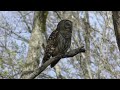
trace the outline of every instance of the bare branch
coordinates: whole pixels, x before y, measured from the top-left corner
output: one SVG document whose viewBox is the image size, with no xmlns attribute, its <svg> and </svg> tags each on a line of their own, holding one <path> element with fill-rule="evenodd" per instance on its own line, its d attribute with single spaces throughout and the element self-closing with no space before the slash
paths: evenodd
<svg viewBox="0 0 120 90">
<path fill-rule="evenodd" d="M 112 11 L 112 15 L 114 28 L 116 39 L 118 46 L 120 52 L 120 12 L 118 11 Z"/>
<path fill-rule="evenodd" d="M 78 54 L 78 53 L 85 52 L 85 49 L 83 48 L 84 46 L 81 47 L 73 50 L 72 50 L 68 52 L 64 55 L 58 55 L 54 57 L 53 57 L 46 62 L 40 67 L 35 70 L 30 76 L 28 79 L 33 79 L 38 76 L 41 72 L 45 70 L 50 64 L 56 60 L 63 58 L 67 58 L 72 57 Z"/>
<path fill-rule="evenodd" d="M 22 36 L 16 33 L 11 30 L 11 33 L 15 35 L 20 39 L 26 42 L 27 43 L 30 41 L 28 40 Z M 5 29 L 3 30 L 9 31 L 9 29 L 3 26 L 0 26 L 0 28 Z M 7 25 L 9 25 L 8 23 Z"/>
<path fill-rule="evenodd" d="M 12 31 L 10 32 L 14 34 L 18 37 L 18 38 L 26 42 L 27 43 L 30 41 L 20 35 Z"/>
<path fill-rule="evenodd" d="M 25 16 L 29 14 L 28 12 L 26 15 L 21 14 L 23 13 L 19 11 L 18 11 L 21 16 L 22 16 L 24 24 L 25 23 L 26 24 L 28 32 L 31 33 L 32 31 L 30 28 L 30 27 L 25 19 Z"/>
<path fill-rule="evenodd" d="M 57 15 L 60 20 L 62 20 L 62 18 L 60 16 L 57 11 L 54 11 Z"/>
</svg>

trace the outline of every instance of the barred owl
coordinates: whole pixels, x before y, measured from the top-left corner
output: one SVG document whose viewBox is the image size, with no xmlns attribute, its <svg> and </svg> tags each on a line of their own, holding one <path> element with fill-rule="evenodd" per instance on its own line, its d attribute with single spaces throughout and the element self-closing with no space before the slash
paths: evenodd
<svg viewBox="0 0 120 90">
<path fill-rule="evenodd" d="M 47 41 L 47 45 L 46 46 L 44 55 L 42 63 L 44 64 L 47 60 L 49 60 L 51 56 L 53 57 L 60 54 L 65 54 L 70 47 L 71 43 L 72 29 L 72 22 L 69 20 L 62 20 L 58 23 L 57 28 L 56 30 L 52 32 Z M 52 64 L 51 62 L 51 68 L 55 66 L 58 62 L 60 60 L 56 60 L 58 61 L 54 61 Z"/>
</svg>

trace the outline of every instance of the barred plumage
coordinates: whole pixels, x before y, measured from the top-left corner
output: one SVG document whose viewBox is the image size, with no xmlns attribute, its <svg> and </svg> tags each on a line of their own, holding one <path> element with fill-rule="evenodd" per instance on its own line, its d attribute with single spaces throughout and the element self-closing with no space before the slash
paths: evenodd
<svg viewBox="0 0 120 90">
<path fill-rule="evenodd" d="M 51 56 L 53 57 L 59 54 L 65 54 L 70 47 L 71 43 L 72 31 L 72 22 L 69 20 L 62 20 L 58 23 L 57 28 L 57 29 L 51 33 L 51 34 L 47 41 L 47 45 L 45 49 L 45 52 L 42 63 L 44 63 L 48 60 L 49 60 Z M 56 61 L 52 63 L 51 62 L 51 67 L 53 67 L 57 64 L 59 60 L 57 61 Z"/>
</svg>

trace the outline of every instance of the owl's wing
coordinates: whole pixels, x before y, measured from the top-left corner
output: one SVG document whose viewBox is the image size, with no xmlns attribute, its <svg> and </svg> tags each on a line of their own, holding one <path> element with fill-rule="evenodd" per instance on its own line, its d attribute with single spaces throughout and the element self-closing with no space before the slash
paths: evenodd
<svg viewBox="0 0 120 90">
<path fill-rule="evenodd" d="M 52 32 L 47 41 L 47 45 L 45 49 L 45 52 L 42 63 L 45 63 L 48 59 L 49 61 L 49 59 L 52 55 L 55 50 L 55 49 L 58 44 L 57 40 L 58 32 L 57 30 L 56 30 Z"/>
<path fill-rule="evenodd" d="M 46 51 L 45 49 L 46 53 L 48 51 L 49 52 L 53 52 L 56 47 L 58 44 L 57 39 L 58 35 L 58 31 L 56 30 L 52 32 L 47 41 Z"/>
<path fill-rule="evenodd" d="M 55 44 L 56 39 L 58 35 L 58 30 L 56 30 L 52 32 L 47 41 L 47 44 Z"/>
</svg>

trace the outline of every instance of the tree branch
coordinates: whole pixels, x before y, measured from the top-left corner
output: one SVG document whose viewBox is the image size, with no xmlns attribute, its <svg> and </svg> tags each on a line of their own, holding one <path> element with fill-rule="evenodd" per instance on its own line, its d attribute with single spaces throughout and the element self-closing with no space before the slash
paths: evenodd
<svg viewBox="0 0 120 90">
<path fill-rule="evenodd" d="M 120 12 L 118 11 L 112 11 L 112 16 L 114 29 L 117 43 L 119 50 L 120 52 Z"/>
<path fill-rule="evenodd" d="M 62 20 L 62 18 L 60 16 L 57 11 L 54 11 L 57 15 L 60 20 Z"/>
<path fill-rule="evenodd" d="M 10 32 L 14 34 L 18 37 L 18 38 L 26 42 L 26 43 L 30 43 L 28 42 L 30 41 L 20 35 L 12 31 Z"/>
<path fill-rule="evenodd" d="M 31 31 L 30 27 L 27 22 L 25 18 L 27 17 L 25 16 L 28 15 L 30 12 L 26 14 L 26 15 L 23 15 L 21 11 L 18 11 L 21 16 L 22 16 L 24 24 L 25 23 L 26 24 L 28 32 L 31 33 L 32 33 L 32 29 Z"/>
<path fill-rule="evenodd" d="M 30 76 L 31 77 L 26 78 L 29 79 L 33 79 L 38 76 L 41 72 L 45 70 L 50 64 L 56 60 L 63 58 L 67 58 L 72 57 L 78 54 L 78 53 L 85 52 L 84 46 L 81 47 L 76 49 L 74 49 L 68 52 L 64 55 L 62 54 L 63 55 L 58 55 L 54 57 L 53 57 L 47 61 L 40 67 L 35 70 L 34 71 Z"/>
</svg>

